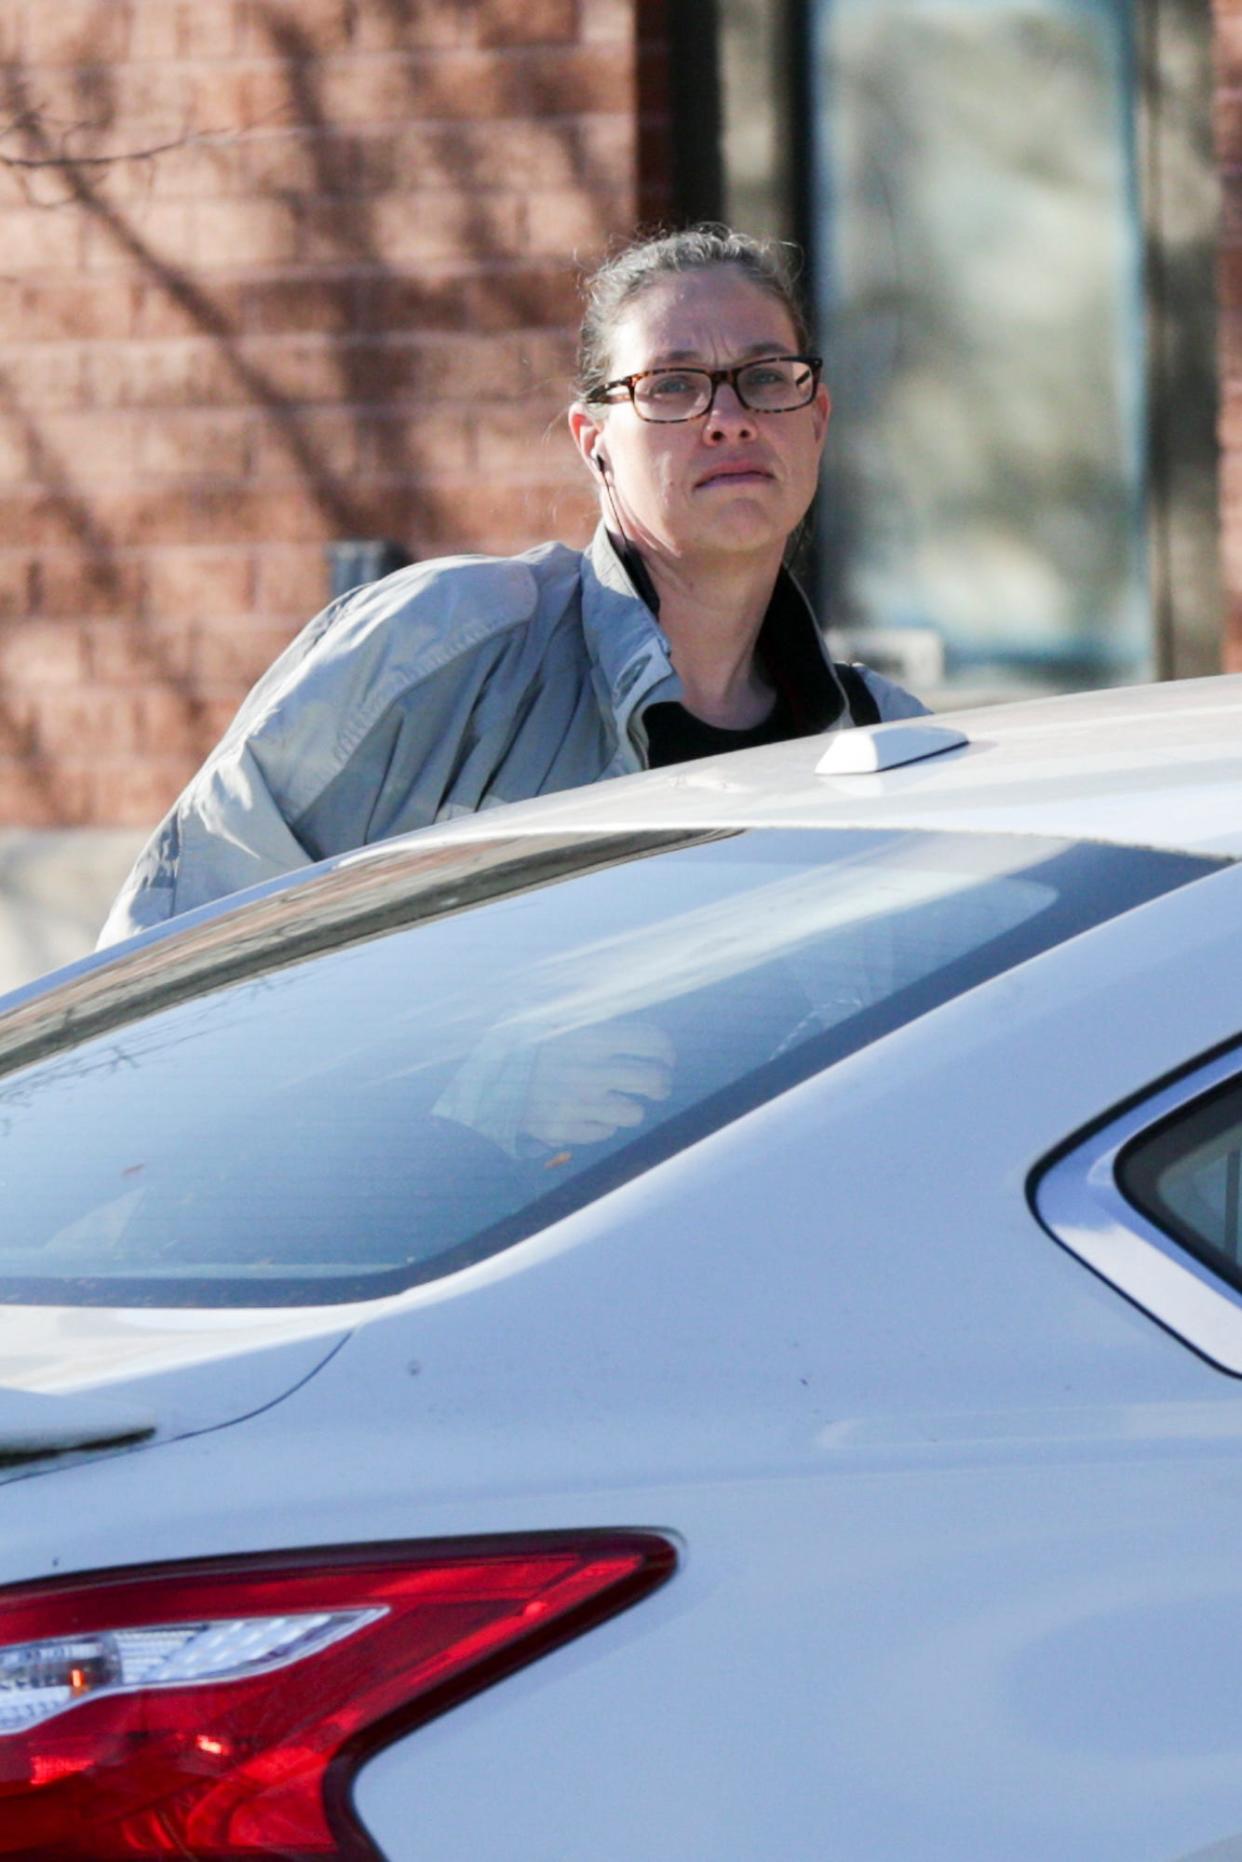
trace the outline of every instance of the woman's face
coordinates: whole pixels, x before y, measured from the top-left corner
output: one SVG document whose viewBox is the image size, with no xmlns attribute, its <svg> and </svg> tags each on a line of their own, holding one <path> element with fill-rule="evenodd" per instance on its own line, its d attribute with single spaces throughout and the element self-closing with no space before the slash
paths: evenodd
<svg viewBox="0 0 1242 1862">
<path fill-rule="evenodd" d="M 643 422 L 628 400 L 604 407 L 576 404 L 569 417 L 577 444 L 610 493 L 625 533 L 648 555 L 690 561 L 716 555 L 777 555 L 813 498 L 830 405 L 823 387 L 806 407 L 779 413 L 755 413 L 743 407 L 729 383 L 720 383 L 707 415 L 676 423 Z M 608 375 L 614 379 L 665 364 L 721 368 L 759 357 L 796 353 L 800 345 L 785 307 L 732 264 L 658 278 L 630 303 L 616 327 Z M 609 524 L 617 520 L 605 495 L 602 509 Z"/>
</svg>

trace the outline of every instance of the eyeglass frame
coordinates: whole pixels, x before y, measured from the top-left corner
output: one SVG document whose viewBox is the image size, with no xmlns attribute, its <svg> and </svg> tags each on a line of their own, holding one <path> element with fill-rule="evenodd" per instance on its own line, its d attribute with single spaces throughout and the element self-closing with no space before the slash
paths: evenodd
<svg viewBox="0 0 1242 1862">
<path fill-rule="evenodd" d="M 820 355 L 775 353 L 771 355 L 754 357 L 726 368 L 713 370 L 691 365 L 664 364 L 603 383 L 587 397 L 588 404 L 619 405 L 620 398 L 608 399 L 612 390 L 624 388 L 637 417 L 646 424 L 682 424 L 690 420 L 706 417 L 712 410 L 719 386 L 726 381 L 744 409 L 759 414 L 777 414 L 796 411 L 812 403 L 820 385 L 824 361 Z M 744 398 L 737 381 L 738 375 L 746 370 L 773 361 L 804 363 L 811 369 L 810 391 L 805 400 L 781 409 L 755 408 Z M 711 386 L 707 406 L 696 413 L 655 420 L 642 413 L 635 396 L 635 384 L 643 379 L 662 374 L 693 374 L 707 377 Z"/>
</svg>

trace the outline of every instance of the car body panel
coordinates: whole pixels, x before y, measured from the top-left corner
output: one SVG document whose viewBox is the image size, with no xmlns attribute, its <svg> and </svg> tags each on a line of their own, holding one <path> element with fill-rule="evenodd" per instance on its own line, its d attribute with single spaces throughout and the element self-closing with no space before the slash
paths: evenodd
<svg viewBox="0 0 1242 1862">
<path fill-rule="evenodd" d="M 174 1420 L 149 1446 L 34 1465 L 0 1491 L 0 1582 L 213 1554 L 597 1526 L 652 1527 L 678 1544 L 677 1576 L 649 1599 L 389 1746 L 361 1772 L 355 1801 L 389 1862 L 579 1862 L 938 1858 L 1176 1862 L 1242 1835 L 1242 1741 L 1235 1663 L 1242 1616 L 1242 1381 L 1211 1365 L 1053 1240 L 1031 1209 L 1031 1176 L 1053 1152 L 1242 1031 L 1242 865 L 1229 865 L 1070 939 L 903 1026 L 504 1252 L 445 1278 L 366 1305 L 260 1313 L 73 1312 L 47 1322 L 26 1388 L 88 1390 Z M 246 926 L 259 952 L 301 908 L 311 920 L 357 882 L 394 887 L 422 860 L 510 835 L 755 821 L 1027 831 L 1239 853 L 1241 679 L 963 716 L 971 746 L 872 778 L 814 778 L 815 745 L 784 746 L 568 795 L 368 850 L 194 916 L 185 932 L 153 933 L 11 1002 L 0 1043 L 58 1042 L 86 1004 L 140 1013 L 142 976 L 204 976 Z M 75 1338 L 97 1354 L 95 1371 L 74 1362 Z"/>
<path fill-rule="evenodd" d="M 526 1857 L 845 1855 L 1168 1856 L 1242 1828 L 1242 1737 L 1225 1711 L 1232 1664 L 1160 1691 L 1137 1684 L 1232 1640 L 1242 1625 L 1242 1572 L 1230 1549 L 1242 1531 L 1242 1384 L 1213 1370 L 1050 1241 L 1023 1195 L 1028 1171 L 1072 1124 L 1211 1047 L 1242 1018 L 1242 983 L 1230 927 L 1242 902 L 1242 869 L 1229 869 L 1097 928 L 889 1036 L 499 1258 L 382 1303 L 314 1378 L 247 1425 L 60 1473 L 56 1500 L 91 1532 L 58 1539 L 59 1571 L 132 1559 L 163 1558 L 303 1544 L 623 1523 L 672 1531 L 683 1547 L 682 1572 L 661 1594 L 381 1754 L 361 1776 L 357 1803 L 391 1862 L 454 1862 L 495 1847 Z M 46 1567 L 48 1528 L 12 1489 L 0 1498 L 0 1575 L 11 1582 Z M 1136 1026 L 1124 1014 L 1136 974 L 1150 980 L 1151 1012 Z M 914 1233 L 889 1275 L 875 1261 Z M 902 1170 L 891 1169 L 891 1131 L 903 1133 Z"/>
</svg>

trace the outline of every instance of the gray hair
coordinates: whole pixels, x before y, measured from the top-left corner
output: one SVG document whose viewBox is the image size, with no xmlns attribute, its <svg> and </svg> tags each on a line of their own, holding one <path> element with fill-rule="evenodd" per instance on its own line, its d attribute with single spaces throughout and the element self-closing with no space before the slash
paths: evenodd
<svg viewBox="0 0 1242 1862">
<path fill-rule="evenodd" d="M 588 401 L 610 378 L 612 347 L 618 322 L 631 301 L 664 277 L 722 266 L 732 266 L 779 303 L 791 319 L 799 349 L 810 346 L 809 323 L 796 280 L 797 250 L 793 246 L 758 240 L 718 223 L 704 223 L 685 230 L 640 238 L 603 261 L 582 283 L 586 305 L 579 332 L 576 397 Z"/>
</svg>

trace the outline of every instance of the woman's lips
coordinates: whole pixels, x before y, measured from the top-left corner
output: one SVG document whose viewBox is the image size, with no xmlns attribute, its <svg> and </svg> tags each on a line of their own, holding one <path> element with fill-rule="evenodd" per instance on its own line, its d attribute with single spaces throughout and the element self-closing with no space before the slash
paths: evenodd
<svg viewBox="0 0 1242 1862">
<path fill-rule="evenodd" d="M 719 485 L 740 484 L 772 480 L 773 474 L 767 469 L 755 463 L 739 463 L 717 466 L 696 481 L 696 489 Z"/>
</svg>

